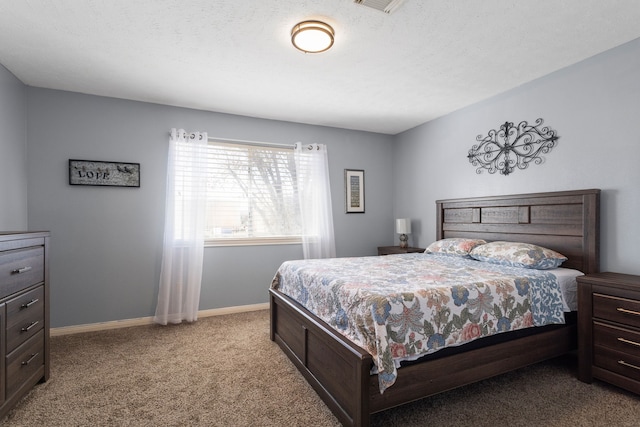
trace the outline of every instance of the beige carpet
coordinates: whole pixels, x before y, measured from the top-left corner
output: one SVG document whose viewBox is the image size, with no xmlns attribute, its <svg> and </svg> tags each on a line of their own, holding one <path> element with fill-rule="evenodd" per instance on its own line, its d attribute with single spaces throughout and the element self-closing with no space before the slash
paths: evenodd
<svg viewBox="0 0 640 427">
<path fill-rule="evenodd" d="M 269 319 L 267 310 L 206 318 L 194 323 L 167 327 L 147 326 L 51 338 L 51 378 L 47 383 L 38 385 L 0 424 L 9 426 L 338 426 L 338 422 L 277 346 L 269 340 Z M 589 385 L 575 379 L 575 357 L 567 357 L 540 364 L 372 416 L 372 426 L 640 426 L 640 397 L 599 382 Z"/>
</svg>

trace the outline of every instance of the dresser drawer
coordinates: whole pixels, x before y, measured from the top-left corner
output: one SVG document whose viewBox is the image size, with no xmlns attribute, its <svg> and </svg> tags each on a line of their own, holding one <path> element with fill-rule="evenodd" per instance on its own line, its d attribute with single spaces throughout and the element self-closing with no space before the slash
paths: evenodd
<svg viewBox="0 0 640 427">
<path fill-rule="evenodd" d="M 6 304 L 7 353 L 11 351 L 27 339 L 35 334 L 44 327 L 44 286 L 40 286 L 9 301 Z"/>
<path fill-rule="evenodd" d="M 49 339 L 49 261 L 50 257 L 49 232 L 35 232 L 9 233 L 0 232 L 0 420 L 40 381 L 47 381 L 50 374 Z"/>
<path fill-rule="evenodd" d="M 640 301 L 636 300 L 595 293 L 593 295 L 593 316 L 602 319 L 608 320 L 626 325 L 633 326 L 640 328 Z"/>
<path fill-rule="evenodd" d="M 593 340 L 594 346 L 606 347 L 617 351 L 627 353 L 640 357 L 640 332 L 634 331 L 619 327 L 603 324 L 599 322 L 594 322 L 593 327 Z"/>
<path fill-rule="evenodd" d="M 0 253 L 0 297 L 4 297 L 35 284 L 40 283 L 44 281 L 44 247 L 33 247 L 31 248 L 8 251 Z"/>
<path fill-rule="evenodd" d="M 620 352 L 606 347 L 594 346 L 593 364 L 609 371 L 614 372 L 636 381 L 640 381 L 640 354 L 633 355 L 626 352 Z"/>
<path fill-rule="evenodd" d="M 44 331 L 40 330 L 37 334 L 32 337 L 14 351 L 6 356 L 6 386 L 7 396 L 10 396 L 14 393 L 32 376 L 38 372 L 38 370 L 43 368 L 45 358 L 44 351 Z"/>
</svg>

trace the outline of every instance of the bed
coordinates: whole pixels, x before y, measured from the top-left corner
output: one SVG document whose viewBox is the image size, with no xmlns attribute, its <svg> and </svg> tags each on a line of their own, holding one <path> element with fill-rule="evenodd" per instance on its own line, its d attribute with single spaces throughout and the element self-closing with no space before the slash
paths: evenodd
<svg viewBox="0 0 640 427">
<path fill-rule="evenodd" d="M 444 349 L 398 368 L 393 384 L 381 393 L 380 378 L 372 372 L 374 359 L 371 353 L 353 342 L 292 298 L 272 286 L 270 290 L 271 318 L 271 337 L 292 361 L 343 425 L 368 427 L 370 414 L 474 382 L 567 353 L 576 347 L 575 313 L 567 313 L 565 323 L 503 333 L 493 337 L 478 339 L 468 344 Z M 568 258 L 561 266 L 587 273 L 598 272 L 599 224 L 599 189 L 445 200 L 437 201 L 436 239 L 463 238 L 532 243 L 560 252 Z"/>
</svg>

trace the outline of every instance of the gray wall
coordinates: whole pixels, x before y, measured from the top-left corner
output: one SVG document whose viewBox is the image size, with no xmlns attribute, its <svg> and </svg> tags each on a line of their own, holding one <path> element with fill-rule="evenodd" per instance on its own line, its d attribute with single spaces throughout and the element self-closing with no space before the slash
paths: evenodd
<svg viewBox="0 0 640 427">
<path fill-rule="evenodd" d="M 0 64 L 0 230 L 27 230 L 27 169 L 26 102 L 24 85 Z"/>
<path fill-rule="evenodd" d="M 640 236 L 640 166 L 640 39 L 631 42 L 496 97 L 412 129 L 397 136 L 394 152 L 394 203 L 396 216 L 408 216 L 414 219 L 413 242 L 424 247 L 435 239 L 435 200 L 460 197 L 597 188 L 603 190 L 601 202 L 601 270 L 640 274 L 637 243 Z M 490 129 L 496 129 L 506 121 L 518 122 L 524 120 L 531 122 L 540 117 L 560 136 L 559 143 L 546 157 L 543 165 L 532 165 L 526 170 L 517 170 L 509 176 L 490 175 L 486 171 L 478 175 L 466 157 L 478 134 L 485 136 Z"/>
<path fill-rule="evenodd" d="M 168 130 L 172 127 L 208 131 L 211 136 L 282 143 L 315 142 L 328 144 L 338 256 L 375 255 L 377 246 L 392 244 L 398 240 L 393 231 L 393 217 L 412 217 L 413 227 L 410 243 L 424 247 L 435 238 L 435 199 L 589 188 L 602 188 L 602 269 L 639 274 L 635 244 L 639 234 L 637 214 L 640 210 L 638 159 L 640 152 L 638 121 L 640 107 L 640 39 L 498 96 L 393 137 L 383 135 L 236 116 L 26 87 L 0 66 L 0 201 L 0 229 L 42 229 L 52 231 L 51 295 L 51 320 L 54 327 L 151 316 L 155 307 L 161 253 Z M 206 248 L 201 310 L 266 302 L 268 286 L 276 268 L 283 260 L 302 257 L 300 245 Z M 539 117 L 558 132 L 561 140 L 542 165 L 532 165 L 528 170 L 515 172 L 510 176 L 478 174 L 465 158 L 477 136 L 508 121 L 533 120 Z M 137 162 L 142 163 L 141 189 L 68 186 L 67 164 L 69 158 Z M 344 214 L 343 169 L 365 169 L 366 214 Z"/>
<path fill-rule="evenodd" d="M 51 285 L 51 324 L 56 327 L 151 316 L 155 310 L 161 256 L 168 133 L 171 127 L 208 131 L 209 136 L 292 144 L 298 141 L 328 144 L 337 256 L 375 255 L 377 245 L 390 243 L 393 222 L 391 201 L 392 179 L 389 161 L 392 155 L 392 136 L 258 119 L 28 87 L 27 91 L 28 125 L 28 223 L 30 228 L 51 230 L 52 236 Z M 279 245 L 206 248 L 200 310 L 268 302 L 267 289 L 277 268 L 283 260 L 302 258 L 301 245 Z M 141 163 L 141 185 L 140 189 L 75 186 L 68 185 L 68 162 L 69 158 L 78 159 L 135 162 Z M 344 214 L 344 168 L 365 169 L 366 214 Z"/>
</svg>

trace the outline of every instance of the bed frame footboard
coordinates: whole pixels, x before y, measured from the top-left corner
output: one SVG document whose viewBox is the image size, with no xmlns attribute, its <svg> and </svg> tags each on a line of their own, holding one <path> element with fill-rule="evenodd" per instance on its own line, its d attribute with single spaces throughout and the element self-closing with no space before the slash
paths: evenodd
<svg viewBox="0 0 640 427">
<path fill-rule="evenodd" d="M 271 340 L 277 343 L 343 425 L 365 427 L 369 425 L 369 403 L 370 371 L 373 365 L 372 357 L 367 352 L 351 343 L 320 320 L 306 316 L 301 313 L 302 307 L 273 288 L 270 292 L 271 326 Z"/>
<path fill-rule="evenodd" d="M 565 354 L 576 348 L 577 330 L 575 323 L 540 333 L 400 368 L 395 384 L 380 395 L 377 375 L 369 375 L 373 364 L 371 355 L 353 344 L 297 303 L 276 290 L 270 289 L 271 318 L 271 340 L 276 342 L 312 386 L 317 393 L 344 426 L 368 427 L 371 414 L 398 406 Z"/>
</svg>

